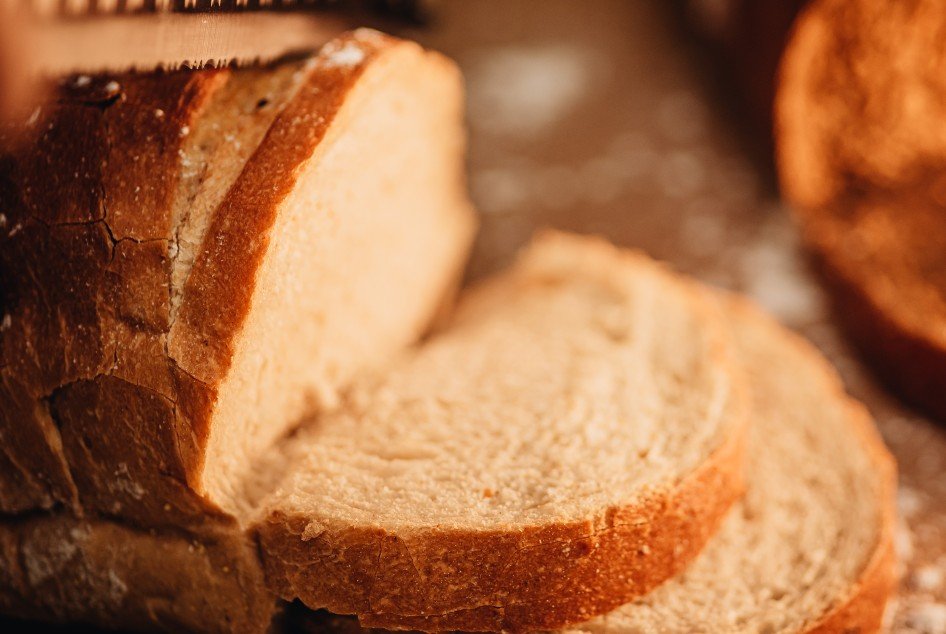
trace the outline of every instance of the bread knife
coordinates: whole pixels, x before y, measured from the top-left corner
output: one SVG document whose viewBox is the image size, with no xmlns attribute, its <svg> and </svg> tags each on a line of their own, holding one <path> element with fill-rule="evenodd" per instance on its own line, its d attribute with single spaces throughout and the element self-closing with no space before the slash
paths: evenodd
<svg viewBox="0 0 946 634">
<path fill-rule="evenodd" d="M 65 75 L 212 67 L 258 64 L 315 50 L 365 15 L 390 17 L 414 23 L 424 20 L 424 6 L 416 0 L 357 1 L 331 0 L 0 0 L 0 116 L 29 113 L 29 105 L 36 97 L 37 79 Z"/>
</svg>

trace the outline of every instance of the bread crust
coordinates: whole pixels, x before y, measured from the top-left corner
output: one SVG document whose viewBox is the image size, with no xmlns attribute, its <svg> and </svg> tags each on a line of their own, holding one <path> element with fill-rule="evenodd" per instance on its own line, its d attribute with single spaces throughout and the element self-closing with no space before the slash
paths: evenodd
<svg viewBox="0 0 946 634">
<path fill-rule="evenodd" d="M 849 337 L 885 382 L 907 401 L 946 421 L 946 340 L 942 335 L 943 306 L 923 299 L 941 292 L 942 286 L 929 275 L 930 263 L 921 261 L 910 234 L 942 234 L 944 227 L 909 226 L 928 209 L 941 210 L 937 181 L 946 149 L 946 140 L 926 123 L 934 115 L 939 101 L 928 97 L 942 92 L 939 49 L 917 54 L 918 47 L 935 42 L 944 15 L 938 3 L 924 1 L 888 7 L 882 3 L 847 3 L 835 0 L 813 2 L 798 21 L 781 66 L 776 112 L 779 177 L 817 266 L 832 293 L 836 314 Z M 896 210 L 887 226 L 869 227 L 859 216 L 859 211 L 878 204 Z M 860 232 L 886 235 L 885 241 L 867 248 L 854 239 Z M 896 271 L 884 252 L 906 254 Z"/>
<path fill-rule="evenodd" d="M 860 575 L 835 605 L 804 630 L 805 634 L 835 634 L 841 632 L 858 632 L 866 634 L 883 631 L 883 622 L 888 603 L 897 589 L 897 560 L 895 548 L 897 475 L 896 461 L 884 443 L 867 408 L 847 394 L 842 380 L 837 371 L 820 352 L 807 340 L 777 323 L 752 302 L 744 298 L 729 294 L 722 294 L 731 314 L 739 315 L 739 319 L 764 322 L 766 328 L 772 331 L 772 336 L 783 339 L 807 359 L 813 370 L 822 374 L 828 387 L 844 405 L 848 413 L 849 429 L 855 440 L 870 457 L 880 483 L 879 502 L 879 522 L 877 542 Z"/>
<path fill-rule="evenodd" d="M 895 594 L 898 583 L 895 543 L 897 470 L 895 461 L 880 438 L 869 413 L 863 405 L 845 396 L 848 401 L 852 431 L 870 455 L 883 483 L 879 538 L 875 549 L 866 566 L 846 597 L 808 630 L 809 634 L 831 634 L 839 632 L 881 632 L 889 600 Z"/>
<path fill-rule="evenodd" d="M 265 586 L 256 544 L 232 516 L 203 494 L 201 482 L 211 414 L 244 321 L 271 229 L 281 206 L 365 71 L 397 51 L 421 51 L 418 45 L 361 29 L 336 39 L 300 68 L 291 92 L 273 119 L 234 122 L 235 131 L 265 124 L 218 204 L 212 204 L 193 264 L 178 287 L 180 232 L 187 220 L 174 206 L 185 178 L 187 139 L 192 138 L 234 80 L 227 70 L 97 78 L 59 86 L 59 101 L 39 111 L 26 139 L 0 138 L 0 435 L 0 594 L 0 612 L 47 620 L 83 620 L 109 627 L 210 631 L 262 631 L 271 615 L 275 597 Z M 2 578 L 29 566 L 28 543 L 34 554 L 54 551 L 53 533 L 70 536 L 74 529 L 89 534 L 94 550 L 75 548 L 80 565 L 66 560 L 56 578 L 37 585 L 25 576 Z M 133 580 L 121 605 L 96 602 L 109 589 L 93 575 L 106 574 L 108 565 L 127 571 Z M 469 236 L 439 237 L 455 248 L 458 268 Z M 240 587 L 234 587 L 225 562 L 232 554 L 240 566 Z M 212 560 L 190 558 L 193 543 L 206 544 Z M 445 58 L 425 55 L 426 62 L 452 68 Z M 125 559 L 114 559 L 107 548 L 115 543 Z M 472 234 L 472 217 L 456 218 Z M 416 329 L 429 317 L 418 310 Z M 194 197 L 183 199 L 187 215 Z"/>
<path fill-rule="evenodd" d="M 0 426 L 5 436 L 4 454 L 18 469 L 2 471 L 0 510 L 14 513 L 62 504 L 78 510 L 78 494 L 68 463 L 69 454 L 88 434 L 74 428 L 64 430 L 57 416 L 57 404 L 77 384 L 101 387 L 101 379 L 109 375 L 118 381 L 167 396 L 166 381 L 170 371 L 144 355 L 144 349 L 158 345 L 156 327 L 161 318 L 161 306 L 149 302 L 160 289 L 153 278 L 163 264 L 158 241 L 170 222 L 169 202 L 176 185 L 174 162 L 181 143 L 178 130 L 194 120 L 224 76 L 217 72 L 190 76 L 179 73 L 164 77 L 121 78 L 122 84 L 98 79 L 85 88 L 61 85 L 57 103 L 41 110 L 29 132 L 32 137 L 15 152 L 4 152 L 0 180 L 6 230 L 0 233 L 0 263 L 5 281 L 4 332 L 0 333 L 2 388 L 0 392 Z M 141 440 L 175 444 L 173 419 L 165 429 L 140 429 Z M 184 465 L 167 457 L 166 471 L 177 474 Z M 142 351 L 133 364 L 126 350 Z M 129 290 L 141 291 L 144 301 L 136 301 Z M 150 213 L 136 214 L 139 201 Z M 152 114 L 158 109 L 165 114 L 160 119 Z"/>
<path fill-rule="evenodd" d="M 741 468 L 743 441 L 741 434 L 734 434 L 695 472 L 671 491 L 653 491 L 633 507 L 611 508 L 588 521 L 542 527 L 528 527 L 512 532 L 480 533 L 443 528 L 415 537 L 388 534 L 381 529 L 328 531 L 306 539 L 308 519 L 274 514 L 258 527 L 268 582 L 285 599 L 298 598 L 311 607 L 323 607 L 338 614 L 356 614 L 363 627 L 398 629 L 481 631 L 551 629 L 588 619 L 615 608 L 677 574 L 697 555 L 743 490 Z M 470 606 L 444 613 L 430 611 L 446 604 Z M 447 582 L 466 579 L 463 597 Z"/>
<path fill-rule="evenodd" d="M 140 526 L 226 527 L 234 521 L 204 496 L 200 482 L 212 410 L 255 287 L 255 278 L 280 204 L 292 190 L 302 164 L 316 149 L 352 87 L 377 56 L 401 46 L 418 46 L 363 29 L 341 37 L 300 71 L 300 86 L 276 117 L 214 213 L 183 289 L 178 311 L 171 311 L 171 274 L 177 252 L 173 204 L 182 176 L 182 154 L 187 137 L 230 78 L 230 70 L 95 78 L 86 85 L 61 85 L 58 103 L 41 110 L 26 143 L 4 139 L 0 168 L 0 206 L 4 211 L 0 236 L 0 272 L 5 281 L 0 349 L 0 511 L 13 514 L 65 506 L 76 513 L 115 517 Z M 361 53 L 355 63 L 334 63 L 330 53 L 351 44 Z"/>
<path fill-rule="evenodd" d="M 801 219 L 805 212 L 798 212 L 798 216 L 802 223 L 810 223 L 805 228 L 806 242 L 817 270 L 831 292 L 835 315 L 844 327 L 847 335 L 878 375 L 907 402 L 928 412 L 940 420 L 946 420 L 946 393 L 942 378 L 946 376 L 946 348 L 932 330 L 925 331 L 917 327 L 914 321 L 900 318 L 900 309 L 891 309 L 889 303 L 878 299 L 858 276 L 850 274 L 850 266 L 818 229 L 816 219 Z"/>
<path fill-rule="evenodd" d="M 877 542 L 862 571 L 849 587 L 823 615 L 815 617 L 802 631 L 808 634 L 833 634 L 841 632 L 881 632 L 885 610 L 896 589 L 896 559 L 894 547 L 896 472 L 894 460 L 878 435 L 868 411 L 859 403 L 847 396 L 840 378 L 824 357 L 807 341 L 777 324 L 752 303 L 734 295 L 722 294 L 722 303 L 741 320 L 756 322 L 771 332 L 770 336 L 782 339 L 809 360 L 813 372 L 823 375 L 826 387 L 846 406 L 852 440 L 869 454 L 881 485 L 879 500 L 879 528 Z M 312 631 L 372 632 L 364 622 L 360 628 L 355 620 L 316 614 L 311 618 L 314 624 Z M 580 624 L 567 631 L 586 632 Z M 711 292 L 715 298 L 719 292 Z"/>
<path fill-rule="evenodd" d="M 481 631 L 553 629 L 584 621 L 622 605 L 682 571 L 718 529 L 727 511 L 744 492 L 743 463 L 747 425 L 747 396 L 741 381 L 737 381 L 723 417 L 727 422 L 719 446 L 693 472 L 661 489 L 644 491 L 632 504 L 604 509 L 586 520 L 478 531 L 435 525 L 394 535 L 379 527 L 314 526 L 305 515 L 273 510 L 256 527 L 269 585 L 285 600 L 299 599 L 312 609 L 325 608 L 337 614 L 356 614 L 363 627 L 399 629 Z M 705 313 L 707 328 L 721 319 L 717 309 L 694 287 L 666 274 L 675 291 L 692 295 L 694 310 Z M 733 367 L 721 327 L 714 358 L 722 367 Z M 614 247 L 606 243 L 589 241 L 588 249 L 605 249 L 612 263 Z"/>
<path fill-rule="evenodd" d="M 243 536 L 232 532 L 198 537 L 177 531 L 141 531 L 108 521 L 82 520 L 62 515 L 34 517 L 0 523 L 0 614 L 38 621 L 82 623 L 113 629 L 171 631 L 259 633 L 265 631 L 276 609 L 276 598 L 266 589 L 253 544 Z"/>
<path fill-rule="evenodd" d="M 312 62 L 319 71 L 301 87 L 270 128 L 264 141 L 245 166 L 240 178 L 230 190 L 217 210 L 186 284 L 180 310 L 168 336 L 169 353 L 184 370 L 204 383 L 217 384 L 225 375 L 233 355 L 234 339 L 249 310 L 257 270 L 268 245 L 269 232 L 280 205 L 290 193 L 300 166 L 311 156 L 324 137 L 350 90 L 374 58 L 386 50 L 399 45 L 411 45 L 373 31 L 361 30 L 343 36 L 331 42 Z M 331 61 L 331 51 L 342 49 L 351 42 L 363 56 L 357 64 L 336 64 Z M 220 311 L 221 304 L 229 306 L 231 310 Z M 246 209 L 257 211 L 247 216 Z"/>
</svg>

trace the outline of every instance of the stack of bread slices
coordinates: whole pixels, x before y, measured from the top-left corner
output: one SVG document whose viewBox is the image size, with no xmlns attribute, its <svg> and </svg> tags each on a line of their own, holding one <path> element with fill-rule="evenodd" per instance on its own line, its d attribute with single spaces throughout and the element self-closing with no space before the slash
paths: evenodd
<svg viewBox="0 0 946 634">
<path fill-rule="evenodd" d="M 741 299 L 706 289 L 646 258 L 594 239 L 549 232 L 534 239 L 509 270 L 456 294 L 475 225 L 463 182 L 462 82 L 449 60 L 409 43 L 361 29 L 332 42 L 313 58 L 265 69 L 116 77 L 64 84 L 26 129 L 5 131 L 0 172 L 0 274 L 3 280 L 0 378 L 0 612 L 21 618 L 89 622 L 114 628 L 262 633 L 285 600 L 356 617 L 363 627 L 433 631 L 774 632 L 876 632 L 894 585 L 894 467 L 865 410 L 846 396 L 836 374 L 814 349 Z"/>
</svg>

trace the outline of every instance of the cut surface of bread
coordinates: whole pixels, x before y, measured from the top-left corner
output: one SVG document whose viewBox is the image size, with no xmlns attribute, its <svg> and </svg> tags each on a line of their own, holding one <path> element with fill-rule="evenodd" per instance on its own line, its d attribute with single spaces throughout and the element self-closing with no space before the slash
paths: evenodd
<svg viewBox="0 0 946 634">
<path fill-rule="evenodd" d="M 752 421 L 746 471 L 747 491 L 700 556 L 687 570 L 641 599 L 575 629 L 595 633 L 716 632 L 766 632 L 783 634 L 807 632 L 879 632 L 886 606 L 895 588 L 895 563 L 893 545 L 896 476 L 893 461 L 876 432 L 867 411 L 845 394 L 838 375 L 810 345 L 746 304 L 725 298 L 737 347 L 752 388 Z"/>
<path fill-rule="evenodd" d="M 837 298 L 838 312 L 850 333 L 883 376 L 908 400 L 946 418 L 946 188 L 946 135 L 940 122 L 946 112 L 946 53 L 941 44 L 946 12 L 936 0 L 903 3 L 815 1 L 798 23 L 783 62 L 777 106 L 779 170 L 784 192 L 793 204 L 805 237 Z"/>
<path fill-rule="evenodd" d="M 714 307 L 691 288 L 644 257 L 620 251 L 595 239 L 548 234 L 534 243 L 511 271 L 466 293 L 448 328 L 387 368 L 356 383 L 338 412 L 319 418 L 285 450 L 295 458 L 276 491 L 265 501 L 258 531 L 268 579 L 285 599 L 301 598 L 310 607 L 357 614 L 363 623 L 383 627 L 484 630 L 556 627 L 611 609 L 676 574 L 700 549 L 742 489 L 743 401 Z"/>
<path fill-rule="evenodd" d="M 421 335 L 457 282 L 475 225 L 463 182 L 462 86 L 453 63 L 414 44 L 364 30 L 342 36 L 310 60 L 259 70 L 210 71 L 101 78 L 61 86 L 59 101 L 38 111 L 30 142 L 4 152 L 0 162 L 0 275 L 4 280 L 0 341 L 0 511 L 11 513 L 66 507 L 146 526 L 188 526 L 231 521 L 245 510 L 240 484 L 266 450 L 313 409 L 334 406 L 337 391 L 361 368 L 377 365 Z"/>
<path fill-rule="evenodd" d="M 460 279 L 475 224 L 466 196 L 462 162 L 465 151 L 461 78 L 453 63 L 416 45 L 367 32 L 331 43 L 315 59 L 317 81 L 305 87 L 283 113 L 286 126 L 270 130 L 271 143 L 256 155 L 260 180 L 287 160 L 301 135 L 325 125 L 323 138 L 302 165 L 283 168 L 301 174 L 270 230 L 269 257 L 259 267 L 246 321 L 232 345 L 232 367 L 219 388 L 217 407 L 212 417 L 202 487 L 228 508 L 239 509 L 242 492 L 231 488 L 245 473 L 248 463 L 312 409 L 335 406 L 336 393 L 359 369 L 377 365 L 421 335 Z M 201 368 L 200 338 L 171 329 L 171 345 Z M 259 186 L 230 192 L 235 213 L 255 203 Z M 352 57 L 361 55 L 361 70 L 353 76 Z M 336 111 L 323 113 L 328 98 L 338 102 Z M 223 271 L 211 262 L 205 271 L 209 276 Z M 193 313 L 203 327 L 208 323 L 201 309 Z M 244 232 L 240 216 L 228 230 Z M 332 81 L 343 81 L 343 90 L 333 86 Z M 216 263 L 228 259 L 222 252 Z"/>
</svg>

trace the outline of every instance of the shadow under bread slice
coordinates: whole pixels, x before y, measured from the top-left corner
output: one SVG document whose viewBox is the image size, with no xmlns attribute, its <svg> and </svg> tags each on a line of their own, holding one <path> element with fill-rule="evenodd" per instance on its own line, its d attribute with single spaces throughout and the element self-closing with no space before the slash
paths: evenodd
<svg viewBox="0 0 946 634">
<path fill-rule="evenodd" d="M 358 615 L 363 625 L 431 630 L 518 630 L 561 627 L 616 608 L 679 573 L 701 550 L 742 490 L 745 405 L 718 308 L 690 286 L 646 258 L 592 239 L 550 234 L 538 239 L 508 272 L 466 293 L 447 328 L 388 368 L 356 384 L 340 411 L 317 420 L 288 446 L 282 463 L 292 465 L 262 507 L 258 532 L 268 581 L 284 599 L 300 598 L 307 606 Z"/>
</svg>

